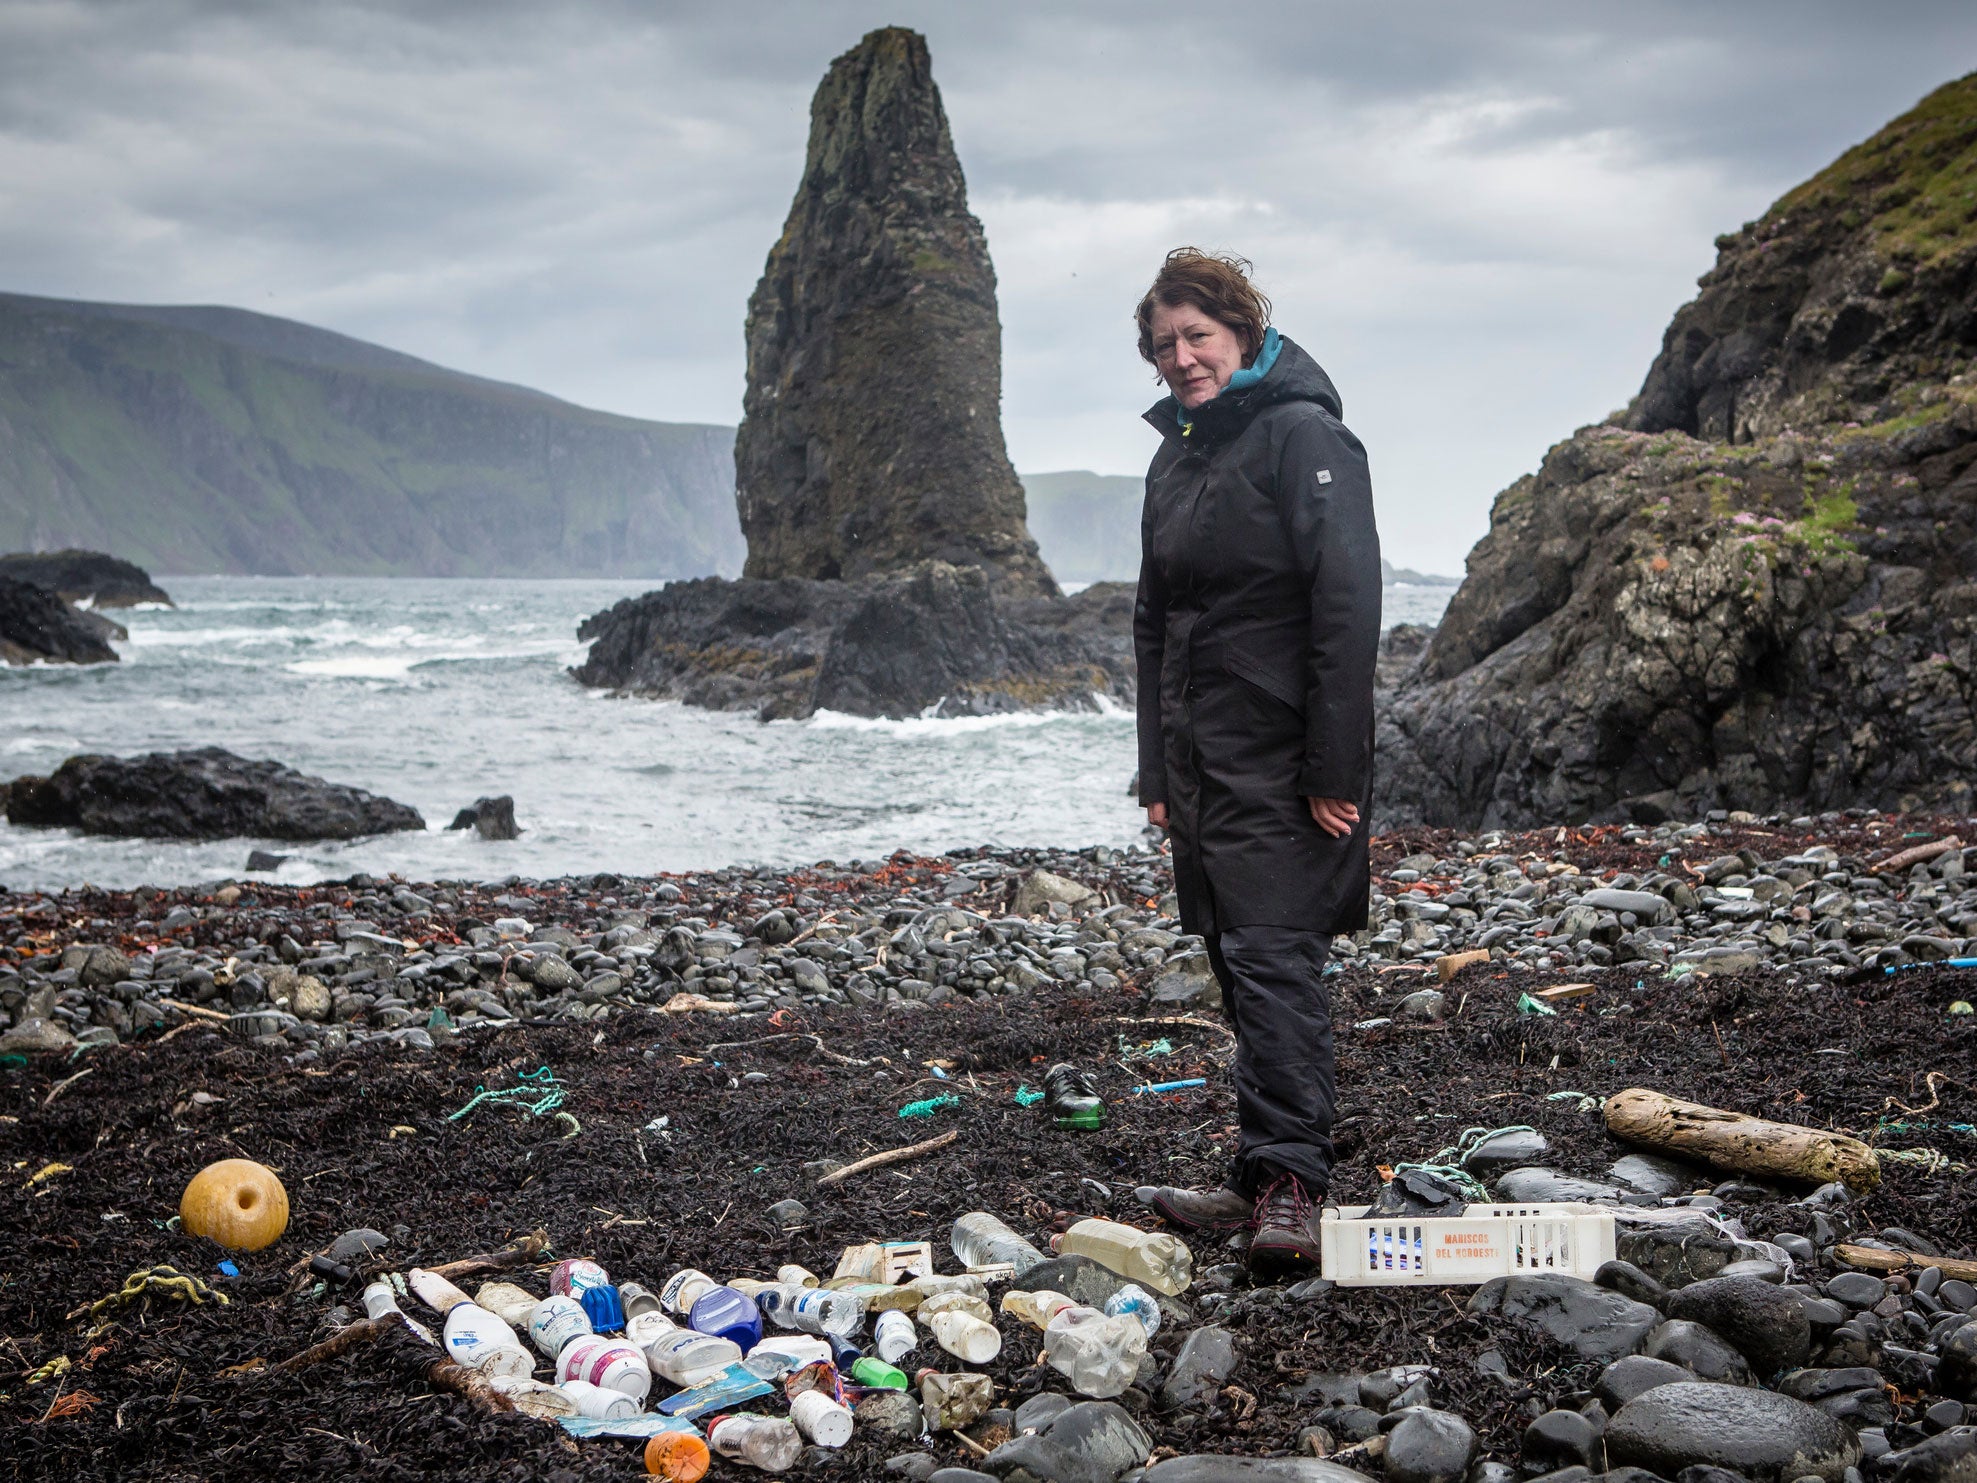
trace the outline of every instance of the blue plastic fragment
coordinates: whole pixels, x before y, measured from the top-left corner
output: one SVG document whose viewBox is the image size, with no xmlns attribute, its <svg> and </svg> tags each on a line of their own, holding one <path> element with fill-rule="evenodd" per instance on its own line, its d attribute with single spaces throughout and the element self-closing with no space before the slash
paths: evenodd
<svg viewBox="0 0 1977 1483">
<path fill-rule="evenodd" d="M 228 1277 L 236 1277 L 240 1275 L 237 1267 L 231 1260 L 220 1260 L 217 1265 L 217 1270 Z"/>
<path fill-rule="evenodd" d="M 1157 1094 L 1201 1087 L 1206 1085 L 1205 1078 L 1192 1078 L 1167 1082 L 1141 1085 L 1134 1088 L 1135 1093 L 1146 1094 Z"/>
</svg>

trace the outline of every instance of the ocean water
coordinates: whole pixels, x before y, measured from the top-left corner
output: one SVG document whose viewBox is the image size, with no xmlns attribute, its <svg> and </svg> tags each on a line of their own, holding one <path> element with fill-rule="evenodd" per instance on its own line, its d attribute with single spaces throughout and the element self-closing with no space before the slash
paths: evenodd
<svg viewBox="0 0 1977 1483">
<path fill-rule="evenodd" d="M 623 874 L 877 858 L 900 848 L 932 852 L 963 844 L 1122 845 L 1140 838 L 1144 817 L 1125 792 L 1135 767 L 1132 717 L 1121 710 L 945 720 L 871 720 L 825 713 L 804 722 L 773 722 L 585 691 L 565 671 L 585 654 L 574 633 L 583 617 L 650 586 L 645 582 L 181 577 L 159 579 L 178 605 L 116 612 L 131 634 L 117 665 L 0 667 L 0 779 L 47 773 L 76 752 L 130 753 L 215 745 L 383 794 L 420 809 L 428 829 L 344 843 L 124 841 L 0 825 L 0 884 L 18 888 L 192 883 L 241 874 L 253 846 L 291 855 L 273 878 L 297 884 L 364 871 L 418 879 L 536 877 L 607 870 Z M 522 838 L 503 843 L 443 830 L 456 811 L 480 795 L 513 794 Z M 1436 622 L 1450 588 L 1388 588 L 1387 622 Z"/>
</svg>

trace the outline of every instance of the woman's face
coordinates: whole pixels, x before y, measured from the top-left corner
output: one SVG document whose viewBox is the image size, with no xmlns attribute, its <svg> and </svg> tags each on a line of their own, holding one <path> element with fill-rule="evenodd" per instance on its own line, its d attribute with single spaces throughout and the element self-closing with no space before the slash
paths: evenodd
<svg viewBox="0 0 1977 1483">
<path fill-rule="evenodd" d="M 1172 393 L 1183 408 L 1194 409 L 1216 396 L 1242 366 L 1242 345 L 1235 331 L 1192 305 L 1170 306 L 1156 303 L 1151 323 L 1156 368 Z"/>
</svg>

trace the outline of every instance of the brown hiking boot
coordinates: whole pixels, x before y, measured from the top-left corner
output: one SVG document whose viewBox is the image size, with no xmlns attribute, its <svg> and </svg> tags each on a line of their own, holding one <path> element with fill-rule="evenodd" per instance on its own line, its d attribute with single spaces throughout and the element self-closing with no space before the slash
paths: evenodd
<svg viewBox="0 0 1977 1483">
<path fill-rule="evenodd" d="M 1249 1224 L 1254 1212 L 1253 1201 L 1234 1190 L 1226 1187 L 1210 1191 L 1189 1190 L 1170 1187 L 1148 1187 L 1135 1192 L 1139 1199 L 1172 1224 L 1191 1231 L 1232 1231 Z"/>
<path fill-rule="evenodd" d="M 1256 1229 L 1247 1253 L 1252 1270 L 1281 1275 L 1315 1275 L 1320 1268 L 1319 1210 L 1296 1177 L 1284 1174 L 1266 1188 L 1256 1202 Z"/>
</svg>

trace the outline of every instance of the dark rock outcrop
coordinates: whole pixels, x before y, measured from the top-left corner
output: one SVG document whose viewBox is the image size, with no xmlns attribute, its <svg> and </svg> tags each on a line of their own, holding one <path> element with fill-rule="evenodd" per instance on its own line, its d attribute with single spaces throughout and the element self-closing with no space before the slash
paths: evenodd
<svg viewBox="0 0 1977 1483">
<path fill-rule="evenodd" d="M 0 661 L 20 665 L 40 661 L 85 664 L 117 661 L 118 656 L 108 643 L 115 625 L 76 609 L 48 588 L 0 574 Z"/>
<path fill-rule="evenodd" d="M 764 719 L 801 718 L 823 709 L 867 716 L 960 715 L 1040 708 L 1089 709 L 1101 695 L 1125 704 L 1132 699 L 1131 589 L 1114 583 L 1095 586 L 1069 599 L 1015 599 L 996 593 L 983 569 L 928 562 L 905 572 L 857 583 L 796 580 L 686 581 L 624 602 L 585 621 L 578 636 L 594 643 L 589 659 L 574 672 L 582 683 L 713 708 L 756 710 Z"/>
<path fill-rule="evenodd" d="M 6 795 L 8 822 L 18 826 L 75 828 L 85 833 L 147 838 L 214 839 L 243 836 L 302 841 L 349 838 L 426 827 L 417 810 L 356 788 L 306 775 L 273 761 L 243 759 L 218 747 L 124 758 L 98 755 L 71 756 L 51 776 L 16 778 Z"/>
<path fill-rule="evenodd" d="M 512 795 L 478 798 L 473 805 L 459 810 L 447 829 L 451 831 L 474 829 L 482 839 L 500 841 L 517 839 L 522 832 L 516 821 Z"/>
<path fill-rule="evenodd" d="M 1858 804 L 1968 811 L 1977 756 L 1977 514 L 1977 233 L 1961 184 L 1977 159 L 1977 75 L 1944 88 L 1720 245 L 1719 263 L 1675 321 L 1641 395 L 1619 424 L 1582 429 L 1498 498 L 1465 580 L 1421 657 L 1382 696 L 1380 822 L 1485 826 L 1616 818 L 1649 821 L 1721 807 L 1796 813 Z"/>
<path fill-rule="evenodd" d="M 967 209 L 966 190 L 923 37 L 908 29 L 876 30 L 834 62 L 814 96 L 805 169 L 785 226 L 749 304 L 745 415 L 736 437 L 737 499 L 752 578 L 854 579 L 934 560 L 986 569 L 1008 593 L 1051 595 L 1057 590 L 1025 525 L 1024 491 L 1007 457 L 1000 427 L 1001 351 L 993 272 L 980 222 Z"/>
<path fill-rule="evenodd" d="M 88 603 L 98 608 L 135 606 L 144 603 L 172 604 L 169 595 L 155 584 L 148 573 L 136 564 L 99 552 L 69 549 L 45 552 L 19 552 L 0 555 L 0 576 L 17 579 L 51 590 L 70 603 Z"/>
</svg>

